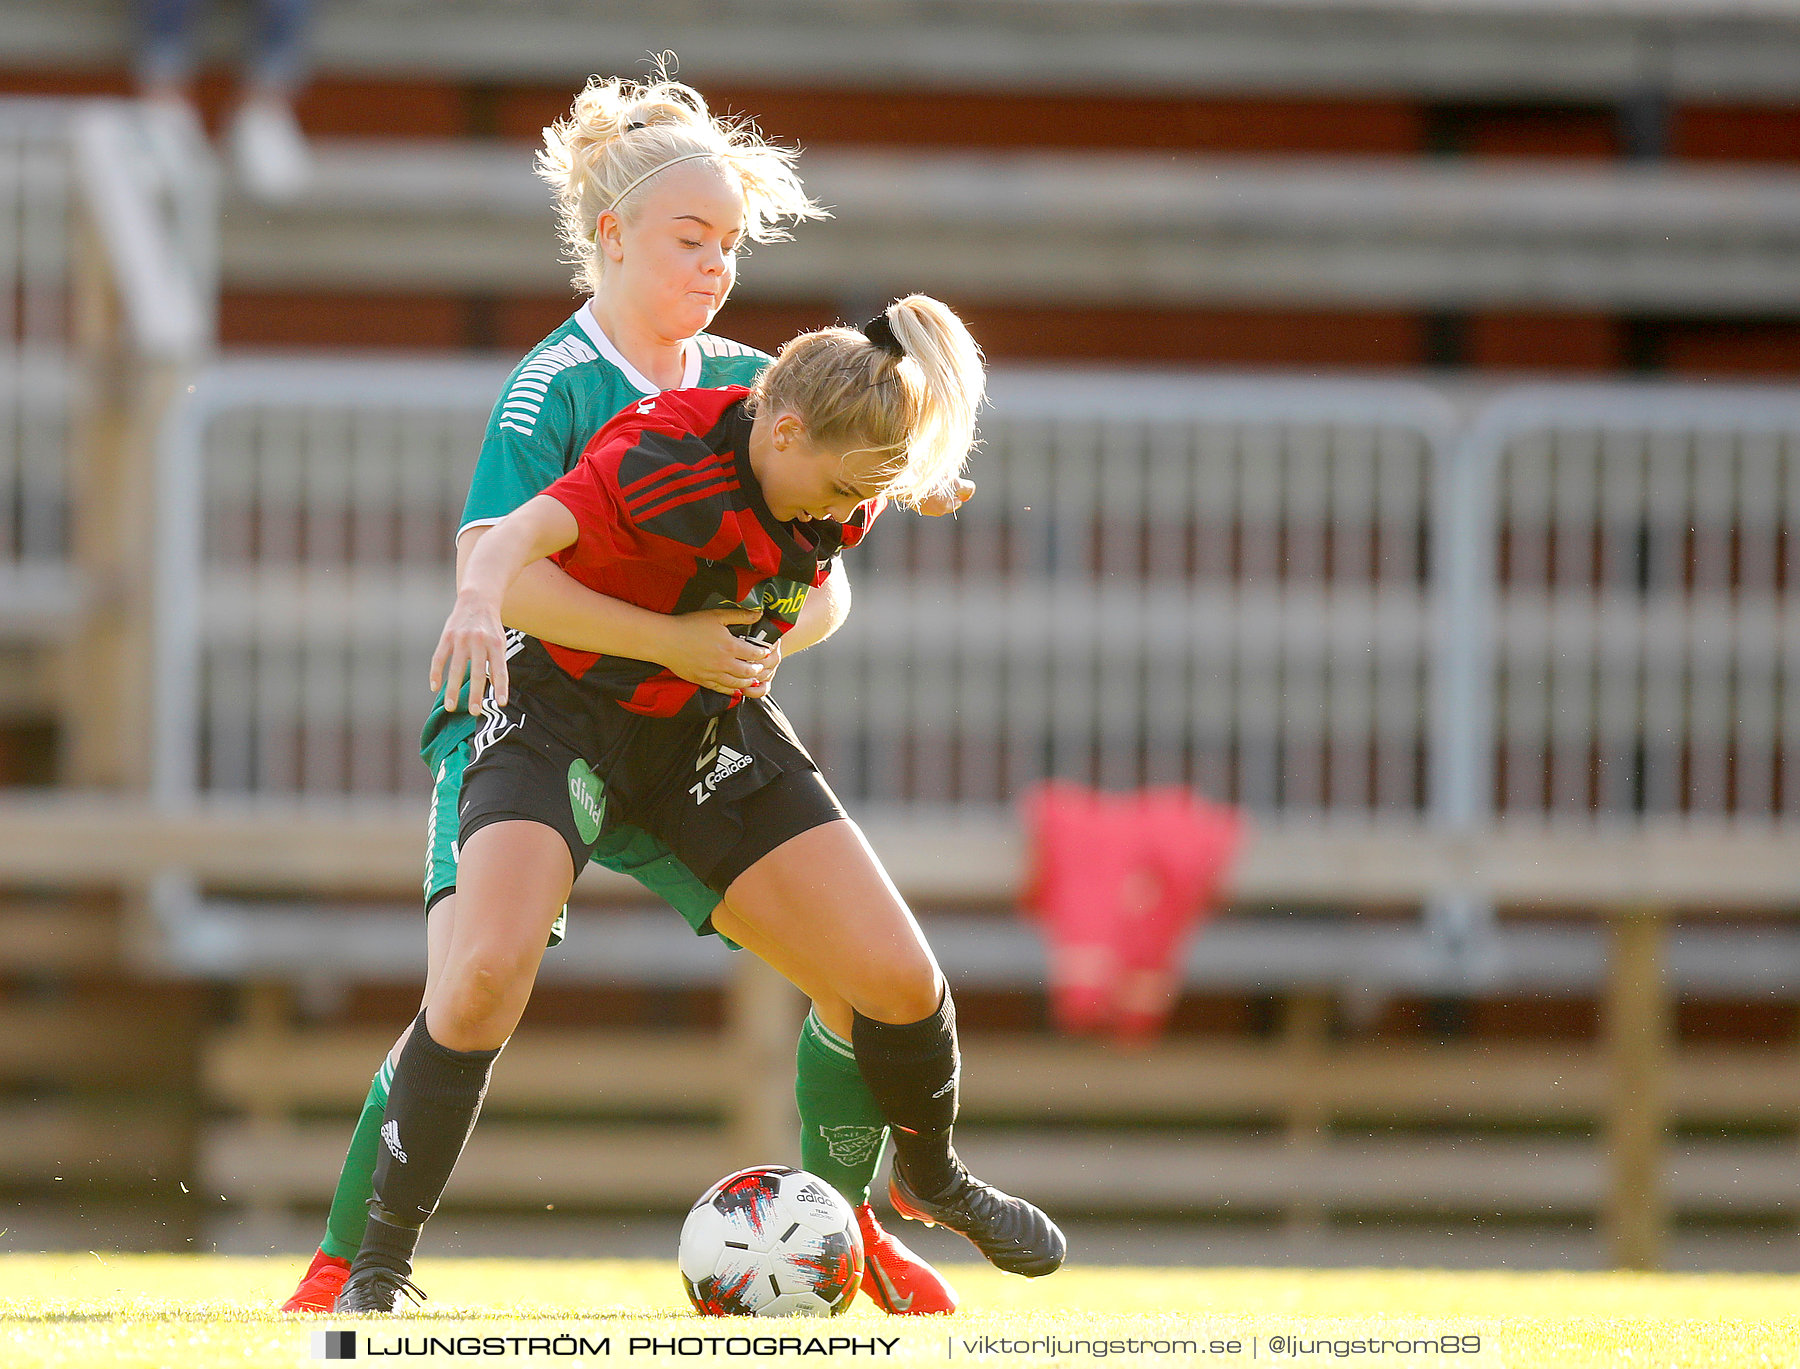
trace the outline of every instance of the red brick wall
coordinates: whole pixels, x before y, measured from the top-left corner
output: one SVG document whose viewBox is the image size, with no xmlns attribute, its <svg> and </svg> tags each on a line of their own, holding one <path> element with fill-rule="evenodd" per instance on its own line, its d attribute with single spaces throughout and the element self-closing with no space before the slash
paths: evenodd
<svg viewBox="0 0 1800 1369">
<path fill-rule="evenodd" d="M 1220 155 L 1443 155 L 1595 161 L 1623 156 L 1618 119 L 1609 107 L 1428 103 L 1410 98 L 1162 97 L 712 86 L 705 91 L 716 109 L 751 113 L 771 137 L 808 146 L 1132 150 Z M 1760 323 L 1648 320 L 1550 312 L 1492 311 L 1434 318 L 1420 312 L 1237 308 L 1035 307 L 958 300 L 995 360 L 1161 362 L 1232 366 L 1412 368 L 1439 363 L 1482 370 L 1605 373 L 1647 369 L 1692 376 L 1800 376 L 1800 319 Z M 523 350 L 568 314 L 573 297 L 233 291 L 224 299 L 222 331 L 226 344 L 278 347 L 430 347 Z M 569 88 L 324 75 L 305 92 L 298 111 L 308 132 L 319 137 L 494 137 L 528 141 L 568 107 Z M 1669 155 L 1687 161 L 1800 166 L 1800 108 L 1694 104 L 1671 111 Z M 802 328 L 836 320 L 833 303 L 798 300 L 731 304 L 717 325 L 723 333 L 769 348 Z M 0 94 L 124 94 L 131 88 L 127 73 L 0 72 Z M 234 78 L 222 71 L 205 76 L 196 93 L 210 124 L 217 128 L 234 95 Z"/>
</svg>

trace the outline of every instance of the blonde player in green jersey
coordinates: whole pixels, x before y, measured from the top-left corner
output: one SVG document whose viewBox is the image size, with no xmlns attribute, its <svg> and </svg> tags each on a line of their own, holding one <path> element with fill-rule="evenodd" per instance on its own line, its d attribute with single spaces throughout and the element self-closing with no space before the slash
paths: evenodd
<svg viewBox="0 0 1800 1369">
<path fill-rule="evenodd" d="M 781 221 L 821 216 L 793 171 L 794 152 L 767 145 L 748 124 L 714 117 L 698 93 L 659 74 L 644 83 L 594 80 L 577 98 L 568 117 L 547 130 L 537 169 L 557 193 L 563 238 L 590 299 L 525 357 L 508 381 L 493 411 L 471 484 L 457 541 L 458 576 L 484 532 L 571 469 L 585 444 L 614 414 L 664 390 L 750 384 L 770 359 L 761 352 L 703 332 L 732 289 L 740 244 L 784 238 Z M 867 1198 L 887 1137 L 884 1120 L 858 1069 L 849 1039 L 853 1014 L 846 1001 L 817 999 L 802 1029 L 796 1060 L 802 1165 L 833 1183 L 857 1209 L 866 1249 L 865 1291 L 890 1314 L 954 1311 L 957 1296 L 944 1279 L 879 1226 Z M 729 631 L 759 615 L 734 607 L 678 616 L 653 613 L 589 591 L 545 561 L 521 576 L 504 605 L 507 626 L 579 649 L 655 662 L 694 684 L 715 690 L 765 692 L 783 649 L 758 646 Z M 420 746 L 434 780 L 424 889 L 429 953 L 425 998 L 429 1001 L 455 917 L 457 804 L 479 717 L 438 700 Z M 389 1084 L 404 1034 L 375 1074 L 347 1155 L 319 1250 L 284 1311 L 330 1311 L 362 1239 Z M 626 828 L 592 858 L 634 878 L 673 906 L 699 934 L 710 934 L 718 898 L 656 839 Z M 849 608 L 841 569 L 823 593 L 815 593 L 784 645 L 790 653 L 829 636 Z"/>
</svg>

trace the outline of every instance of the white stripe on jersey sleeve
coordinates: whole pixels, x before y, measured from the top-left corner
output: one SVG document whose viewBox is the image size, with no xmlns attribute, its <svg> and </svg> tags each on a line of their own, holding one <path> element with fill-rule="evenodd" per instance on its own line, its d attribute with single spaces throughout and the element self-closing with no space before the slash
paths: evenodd
<svg viewBox="0 0 1800 1369">
<path fill-rule="evenodd" d="M 579 335 L 571 334 L 554 344 L 544 347 L 522 368 L 503 398 L 499 426 L 529 436 L 533 433 L 537 416 L 555 376 L 567 368 L 599 360 L 599 354 Z"/>
<path fill-rule="evenodd" d="M 707 334 L 700 334 L 695 340 L 703 353 L 710 357 L 753 357 L 767 359 L 767 354 L 743 344 L 727 339 Z"/>
</svg>

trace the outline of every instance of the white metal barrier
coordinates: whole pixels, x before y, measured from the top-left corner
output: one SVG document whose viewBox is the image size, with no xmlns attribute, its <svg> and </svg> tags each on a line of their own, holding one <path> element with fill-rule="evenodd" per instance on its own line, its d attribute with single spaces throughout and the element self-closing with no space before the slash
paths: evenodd
<svg viewBox="0 0 1800 1369">
<path fill-rule="evenodd" d="M 954 521 L 892 514 L 850 562 L 858 609 L 831 644 L 786 663 L 776 691 L 847 797 L 904 803 L 1003 803 L 1046 774 L 1111 784 L 1184 783 L 1263 809 L 1418 812 L 1423 803 L 1429 605 L 1423 547 L 1432 470 L 1452 431 L 1450 406 L 1421 386 L 1038 373 L 997 375 L 976 471 L 981 493 Z M 451 540 L 487 409 L 504 372 L 498 365 L 274 362 L 225 364 L 206 375 L 167 444 L 159 788 L 169 798 L 197 792 L 312 797 L 418 793 L 425 781 L 414 751 L 427 700 L 423 671 L 450 595 Z"/>
<path fill-rule="evenodd" d="M 1322 383 L 1072 371 L 998 374 L 973 471 L 980 491 L 954 521 L 891 515 L 850 563 L 857 608 L 831 643 L 784 664 L 776 694 L 846 794 L 893 804 L 1003 804 L 1048 775 L 1113 787 L 1181 783 L 1259 810 L 1418 813 L 1424 802 L 1429 594 L 1424 542 L 1435 466 L 1454 434 L 1452 410 L 1435 392 L 1404 383 Z"/>
<path fill-rule="evenodd" d="M 44 596 L 67 599 L 68 510 L 65 482 L 71 384 L 69 359 L 71 322 L 69 245 L 76 228 L 75 188 L 66 127 L 49 105 L 0 102 L 0 617 L 15 625 Z"/>
<path fill-rule="evenodd" d="M 1741 821 L 1787 820 L 1799 806 L 1797 636 L 1786 596 L 1800 514 L 1800 393 L 1686 387 L 1534 387 L 1502 394 L 1460 432 L 1448 402 L 1422 386 L 1069 371 L 996 374 L 972 503 L 954 520 L 892 514 L 850 562 L 857 608 L 831 643 L 785 662 L 777 693 L 847 798 L 901 805 L 997 805 L 1051 774 L 1112 786 L 1180 782 L 1262 812 L 1338 817 L 1410 816 L 1455 829 L 1501 814 L 1621 818 L 1689 813 Z M 166 444 L 158 785 L 164 794 L 395 798 L 423 789 L 414 746 L 427 701 L 423 667 L 449 595 L 452 537 L 486 412 L 504 363 L 265 362 L 223 364 L 205 376 Z"/>
<path fill-rule="evenodd" d="M 82 263 L 119 302 L 125 351 L 160 361 L 192 360 L 212 344 L 216 213 L 210 165 L 199 131 L 178 113 L 114 101 L 0 100 L 0 625 L 39 631 L 65 626 L 77 603 L 71 560 L 71 452 L 78 405 L 87 391 L 96 352 L 113 342 L 100 323 L 77 328 Z"/>
<path fill-rule="evenodd" d="M 1456 562 L 1448 586 L 1467 607 L 1446 633 L 1444 683 L 1453 697 L 1445 767 L 1456 776 L 1458 810 L 1470 823 L 1501 816 L 1609 820 L 1681 816 L 1756 824 L 1800 817 L 1800 632 L 1794 592 L 1800 540 L 1800 392 L 1689 386 L 1543 386 L 1509 392 L 1481 412 L 1463 447 L 1455 482 L 1459 500 L 1447 544 Z"/>
<path fill-rule="evenodd" d="M 63 115 L 94 232 L 104 245 L 112 282 L 126 321 L 129 341 L 139 354 L 156 360 L 188 362 L 211 347 L 215 341 L 218 285 L 218 174 L 197 118 L 188 109 L 146 102 L 97 101 L 65 105 Z"/>
<path fill-rule="evenodd" d="M 416 795 L 427 788 L 417 740 L 430 703 L 425 667 L 453 594 L 454 535 L 489 410 L 508 369 L 502 362 L 226 361 L 205 373 L 164 436 L 158 582 L 159 644 L 155 789 L 167 801 L 202 793 L 319 799 Z"/>
</svg>

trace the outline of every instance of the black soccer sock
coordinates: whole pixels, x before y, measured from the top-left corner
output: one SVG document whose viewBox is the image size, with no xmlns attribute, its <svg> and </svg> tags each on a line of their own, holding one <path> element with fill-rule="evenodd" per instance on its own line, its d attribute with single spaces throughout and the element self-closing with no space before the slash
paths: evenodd
<svg viewBox="0 0 1800 1369">
<path fill-rule="evenodd" d="M 960 1060 L 953 1003 L 946 988 L 935 1014 L 908 1024 L 885 1024 L 856 1013 L 853 1025 L 853 1044 L 857 1062 L 871 1093 L 893 1129 L 895 1161 L 909 1187 L 923 1197 L 936 1197 L 952 1185 L 961 1171 L 951 1144 L 951 1131 L 957 1115 Z"/>
<path fill-rule="evenodd" d="M 359 1253 L 409 1272 L 411 1242 L 416 1242 L 418 1229 L 433 1214 L 479 1113 L 497 1050 L 468 1052 L 452 1051 L 431 1039 L 421 1012 L 396 1064 L 380 1134 L 369 1228 Z"/>
</svg>

